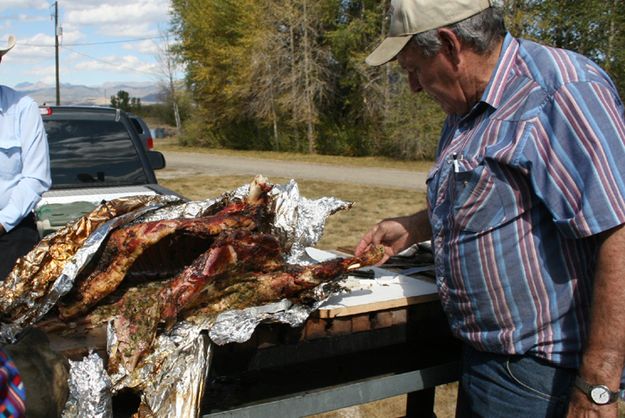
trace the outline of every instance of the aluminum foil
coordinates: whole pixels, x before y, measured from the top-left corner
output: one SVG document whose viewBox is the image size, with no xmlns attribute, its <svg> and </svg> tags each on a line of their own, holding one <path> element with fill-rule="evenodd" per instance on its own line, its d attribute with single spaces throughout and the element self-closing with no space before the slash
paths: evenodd
<svg viewBox="0 0 625 418">
<path fill-rule="evenodd" d="M 315 310 L 334 293 L 341 289 L 332 283 L 323 283 L 314 289 L 314 303 L 306 305 L 296 305 L 285 299 L 278 302 L 262 306 L 243 309 L 226 311 L 218 315 L 209 331 L 211 341 L 219 345 L 235 342 L 240 343 L 248 341 L 251 337 L 256 327 L 263 322 L 276 322 L 288 324 L 293 327 L 302 326 L 311 313 Z"/>
<path fill-rule="evenodd" d="M 156 416 L 196 416 L 199 412 L 199 404 L 203 391 L 203 385 L 209 368 L 211 352 L 207 332 L 210 332 L 210 339 L 219 344 L 235 341 L 242 342 L 250 338 L 256 326 L 263 321 L 278 321 L 298 326 L 333 292 L 333 287 L 320 285 L 315 291 L 311 305 L 293 305 L 285 300 L 265 306 L 225 312 L 217 317 L 196 318 L 192 321 L 178 322 L 171 331 L 157 336 L 153 349 L 133 371 L 122 369 L 110 376 L 105 373 L 97 378 L 93 372 L 84 372 L 84 368 L 95 367 L 90 355 L 83 362 L 72 364 L 72 370 L 76 369 L 75 386 L 72 390 L 74 401 L 67 406 L 68 416 L 101 416 L 88 414 L 70 415 L 77 405 L 88 405 L 96 401 L 87 388 L 98 380 L 102 386 L 110 387 L 110 395 L 124 388 L 133 388 L 142 392 L 141 405 Z M 251 186 L 245 185 L 216 199 L 188 202 L 181 202 L 172 197 L 161 197 L 144 202 L 139 208 L 111 217 L 94 228 L 70 259 L 65 261 L 61 273 L 43 297 L 25 298 L 29 313 L 10 323 L 0 325 L 0 335 L 11 338 L 24 327 L 35 322 L 53 306 L 61 296 L 70 290 L 75 278 L 91 259 L 110 232 L 118 226 L 131 223 L 180 218 L 192 218 L 211 214 L 230 200 L 246 197 Z M 292 180 L 287 185 L 274 185 L 270 194 L 274 219 L 271 232 L 279 237 L 289 250 L 286 262 L 296 263 L 305 257 L 304 249 L 317 243 L 322 235 L 327 217 L 336 212 L 351 207 L 351 203 L 333 198 L 310 200 L 300 196 L 296 181 Z M 109 323 L 107 349 L 109 354 L 117 341 L 113 328 Z M 92 410 L 107 409 L 107 398 L 103 396 L 103 404 Z"/>
<path fill-rule="evenodd" d="M 101 204 L 90 213 L 56 232 L 46 237 L 29 253 L 20 259 L 5 281 L 0 284 L 0 312 L 3 317 L 0 327 L 0 341 L 8 343 L 15 341 L 19 333 L 27 327 L 35 323 L 55 305 L 59 298 L 70 290 L 76 277 L 97 251 L 111 230 L 132 220 L 148 212 L 181 201 L 173 196 L 138 196 L 113 200 Z"/>
<path fill-rule="evenodd" d="M 353 203 L 330 197 L 325 197 L 315 200 L 310 200 L 300 195 L 297 183 L 292 179 L 287 185 L 277 186 L 272 189 L 275 215 L 274 226 L 274 232 L 277 236 L 284 237 L 290 248 L 287 262 L 296 263 L 302 259 L 306 247 L 313 246 L 321 239 L 327 218 L 338 211 L 350 209 Z"/>
<path fill-rule="evenodd" d="M 147 380 L 146 384 L 143 390 L 141 400 L 154 416 L 161 417 L 195 417 L 199 415 L 204 385 L 206 381 L 212 352 L 208 338 L 205 334 L 200 334 L 192 338 L 185 339 L 176 348 L 175 355 L 168 356 L 162 364 L 161 368 L 155 378 Z"/>
<path fill-rule="evenodd" d="M 111 382 L 105 370 L 103 361 L 96 353 L 91 353 L 80 361 L 69 361 L 70 365 L 69 390 L 69 397 L 62 415 L 63 418 L 83 417 L 98 418 L 113 418 L 112 409 Z"/>
<path fill-rule="evenodd" d="M 202 328 L 184 322 L 177 324 L 171 332 L 158 336 L 153 350 L 141 363 L 140 367 L 130 372 L 123 370 L 110 376 L 113 393 L 124 388 L 132 388 L 141 392 L 141 398 L 142 408 L 149 410 L 150 416 L 163 417 L 195 417 L 199 415 L 202 396 L 210 364 L 212 353 L 210 341 Z M 110 341 L 114 343 L 114 339 L 109 331 Z"/>
<path fill-rule="evenodd" d="M 220 205 L 227 196 L 223 196 L 216 199 L 209 199 L 201 201 L 191 201 L 169 206 L 153 211 L 147 213 L 137 218 L 134 223 L 155 221 L 162 220 L 167 220 L 181 218 L 195 218 L 209 215 L 215 212 L 215 208 Z"/>
</svg>

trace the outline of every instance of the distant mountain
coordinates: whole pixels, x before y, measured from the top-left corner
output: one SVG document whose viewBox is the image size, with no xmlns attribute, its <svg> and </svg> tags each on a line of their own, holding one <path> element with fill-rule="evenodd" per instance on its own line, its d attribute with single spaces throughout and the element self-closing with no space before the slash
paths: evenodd
<svg viewBox="0 0 625 418">
<path fill-rule="evenodd" d="M 60 86 L 60 100 L 62 105 L 106 105 L 110 104 L 110 97 L 117 95 L 118 91 L 123 90 L 129 93 L 130 97 L 135 97 L 140 98 L 143 104 L 149 104 L 158 102 L 159 98 L 160 88 L 157 83 L 141 82 L 121 82 L 117 83 L 104 83 L 100 86 L 93 86 L 75 85 L 62 83 Z M 46 104 L 56 104 L 56 86 L 42 83 L 21 83 L 13 87 L 17 90 L 26 93 L 41 105 Z"/>
</svg>

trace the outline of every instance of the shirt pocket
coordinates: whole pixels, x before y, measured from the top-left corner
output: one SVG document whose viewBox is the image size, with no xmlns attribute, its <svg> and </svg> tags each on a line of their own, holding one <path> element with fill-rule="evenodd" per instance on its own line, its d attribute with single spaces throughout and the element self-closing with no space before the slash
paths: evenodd
<svg viewBox="0 0 625 418">
<path fill-rule="evenodd" d="M 13 119 L 4 117 L 5 118 L 0 118 L 0 175 L 4 178 L 11 178 L 21 172 L 21 144 L 19 138 L 16 133 L 13 124 Z"/>
<path fill-rule="evenodd" d="M 452 178 L 452 206 L 453 220 L 456 228 L 464 231 L 477 233 L 487 231 L 496 227 L 509 219 L 510 205 L 505 203 L 501 195 L 501 183 L 495 179 L 487 165 L 483 163 L 472 169 L 453 173 Z"/>
</svg>

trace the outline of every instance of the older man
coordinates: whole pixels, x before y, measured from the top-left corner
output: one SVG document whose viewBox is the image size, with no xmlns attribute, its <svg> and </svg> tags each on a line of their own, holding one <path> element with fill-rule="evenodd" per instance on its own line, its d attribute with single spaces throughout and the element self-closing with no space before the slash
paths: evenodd
<svg viewBox="0 0 625 418">
<path fill-rule="evenodd" d="M 0 85 L 0 280 L 4 280 L 13 267 L 17 259 L 32 249 L 39 239 L 36 223 L 32 211 L 44 192 L 50 187 L 51 180 L 47 138 L 37 104 L 30 98 L 6 86 Z M 5 54 L 15 46 L 15 38 L 10 36 L 7 48 L 0 50 L 0 63 Z"/>
<path fill-rule="evenodd" d="M 367 233 L 355 249 L 358 254 L 371 243 L 384 245 L 389 256 L 416 242 L 432 238 L 439 295 L 453 333 L 464 342 L 462 374 L 456 416 L 511 417 L 548 417 L 569 416 L 617 416 L 616 402 L 625 360 L 625 164 L 625 110 L 612 81 L 597 65 L 581 55 L 515 38 L 505 31 L 502 8 L 487 0 L 392 0 L 390 34 L 367 59 L 369 65 L 381 65 L 395 59 L 407 73 L 411 90 L 429 94 L 448 113 L 438 147 L 436 163 L 428 177 L 428 210 L 408 216 L 383 220 Z"/>
</svg>

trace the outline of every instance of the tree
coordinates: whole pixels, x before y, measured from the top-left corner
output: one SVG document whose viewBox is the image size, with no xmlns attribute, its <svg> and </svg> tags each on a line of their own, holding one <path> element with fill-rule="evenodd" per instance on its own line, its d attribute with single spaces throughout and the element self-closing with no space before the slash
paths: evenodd
<svg viewBox="0 0 625 418">
<path fill-rule="evenodd" d="M 330 86 L 329 81 L 331 55 L 323 35 L 324 19 L 323 1 L 312 2 L 308 0 L 265 0 L 260 2 L 264 24 L 258 30 L 251 62 L 251 76 L 254 81 L 250 86 L 250 110 L 255 116 L 270 120 L 274 135 L 274 142 L 278 147 L 278 118 L 283 119 L 290 129 L 297 132 L 301 129 L 305 132 L 307 153 L 317 152 L 318 128 L 321 112 L 320 108 L 324 102 Z M 296 141 L 296 148 L 302 150 Z"/>
<path fill-rule="evenodd" d="M 130 103 L 129 110 L 136 113 L 141 111 L 142 106 L 140 98 L 133 97 L 130 99 Z"/>
<path fill-rule="evenodd" d="M 176 51 L 187 66 L 187 83 L 198 106 L 196 117 L 191 118 L 193 124 L 197 124 L 192 130 L 203 135 L 200 141 L 215 146 L 223 146 L 229 138 L 241 141 L 236 146 L 241 146 L 255 129 L 247 114 L 241 110 L 245 108 L 245 99 L 248 86 L 245 82 L 249 66 L 249 55 L 253 48 L 252 40 L 255 33 L 257 9 L 256 2 L 252 0 L 218 0 L 207 2 L 200 0 L 173 0 L 172 7 L 174 16 L 173 31 L 181 41 Z"/>
<path fill-rule="evenodd" d="M 373 68 L 364 63 L 365 58 L 387 34 L 390 0 L 258 0 L 172 0 L 172 32 L 180 42 L 170 51 L 176 54 L 176 62 L 185 65 L 187 89 L 193 100 L 184 131 L 185 140 L 209 146 L 354 155 L 384 155 L 409 159 L 430 158 L 434 155 L 444 114 L 436 103 L 423 95 L 413 95 L 407 87 L 404 74 L 395 63 Z M 612 75 L 622 96 L 625 96 L 625 8 L 622 0 L 511 0 L 506 2 L 506 23 L 513 35 L 577 51 L 592 58 Z M 176 97 L 172 76 L 166 78 L 170 96 Z M 172 70 L 167 62 L 163 62 L 164 71 Z"/>
<path fill-rule="evenodd" d="M 116 96 L 111 96 L 111 106 L 125 111 L 140 112 L 142 106 L 140 98 L 130 97 L 129 93 L 123 90 L 119 90 Z"/>
<path fill-rule="evenodd" d="M 530 38 L 550 45 L 575 51 L 592 59 L 605 69 L 613 77 L 622 97 L 625 93 L 625 5 L 623 0 L 515 0 L 507 4 L 507 23 L 514 35 Z"/>
<path fill-rule="evenodd" d="M 163 80 L 161 84 L 161 91 L 165 92 L 165 101 L 171 104 L 172 112 L 177 134 L 180 135 L 181 123 L 179 104 L 180 98 L 178 97 L 175 76 L 179 70 L 179 62 L 176 57 L 172 40 L 168 31 L 160 31 L 163 43 L 158 45 L 157 61 L 159 62 Z"/>
<path fill-rule="evenodd" d="M 116 96 L 111 96 L 111 107 L 118 108 L 125 111 L 130 111 L 130 98 L 129 93 L 123 90 L 118 91 Z"/>
</svg>

